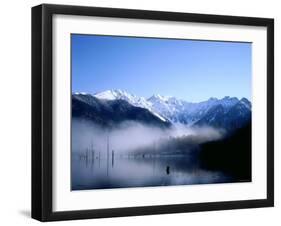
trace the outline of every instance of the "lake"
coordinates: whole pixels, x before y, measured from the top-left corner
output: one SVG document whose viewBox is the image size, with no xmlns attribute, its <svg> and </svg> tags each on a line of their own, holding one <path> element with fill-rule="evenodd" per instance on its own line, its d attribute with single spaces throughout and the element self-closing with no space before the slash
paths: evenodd
<svg viewBox="0 0 281 226">
<path fill-rule="evenodd" d="M 199 184 L 222 183 L 231 182 L 232 178 L 220 172 L 213 171 L 209 171 L 202 169 L 199 162 L 197 156 L 187 155 L 160 155 L 156 156 L 148 155 L 130 155 L 126 154 L 122 155 L 117 155 L 111 152 L 108 158 L 99 154 L 91 153 L 84 155 L 78 154 L 74 152 L 72 155 L 71 175 L 72 185 L 72 190 L 102 189 L 115 188 L 141 187 L 154 186 L 184 185 Z"/>
</svg>

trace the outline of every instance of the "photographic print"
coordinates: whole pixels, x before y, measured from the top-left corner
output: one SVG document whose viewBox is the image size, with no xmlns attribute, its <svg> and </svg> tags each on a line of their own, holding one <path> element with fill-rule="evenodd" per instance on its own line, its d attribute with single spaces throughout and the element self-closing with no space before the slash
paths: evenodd
<svg viewBox="0 0 281 226">
<path fill-rule="evenodd" d="M 71 190 L 104 189 L 161 186 L 246 182 L 251 182 L 251 122 L 252 46 L 251 42 L 241 42 L 135 37 L 82 34 L 71 34 L 72 115 L 71 120 Z"/>
<path fill-rule="evenodd" d="M 162 11 L 45 4 L 32 7 L 32 185 L 31 214 L 34 219 L 48 221 L 116 217 L 266 207 L 274 207 L 274 19 Z"/>
</svg>

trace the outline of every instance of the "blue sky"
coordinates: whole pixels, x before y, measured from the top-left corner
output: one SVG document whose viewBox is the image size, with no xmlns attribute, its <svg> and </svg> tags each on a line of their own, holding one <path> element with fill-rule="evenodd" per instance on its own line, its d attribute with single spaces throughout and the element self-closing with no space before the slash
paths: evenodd
<svg viewBox="0 0 281 226">
<path fill-rule="evenodd" d="M 252 71 L 251 54 L 251 43 L 225 42 L 184 40 L 148 38 L 140 38 L 112 36 L 84 35 L 72 34 L 72 92 L 81 92 L 94 93 L 110 89 L 123 89 L 130 93 L 141 96 L 148 97 L 154 94 L 158 94 L 172 96 L 189 101 L 195 102 L 209 99 L 211 97 L 221 98 L 227 96 L 245 97 L 251 100 L 251 75 Z"/>
</svg>

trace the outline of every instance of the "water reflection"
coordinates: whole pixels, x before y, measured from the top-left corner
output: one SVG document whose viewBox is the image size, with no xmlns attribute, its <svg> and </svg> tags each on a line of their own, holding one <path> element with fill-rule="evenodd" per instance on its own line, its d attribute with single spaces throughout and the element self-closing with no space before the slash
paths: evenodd
<svg viewBox="0 0 281 226">
<path fill-rule="evenodd" d="M 185 155 L 134 155 L 130 154 L 116 155 L 113 149 L 111 153 L 107 153 L 103 157 L 100 152 L 98 153 L 88 151 L 84 154 L 78 154 L 74 152 L 72 155 L 72 190 L 95 189 L 115 188 L 134 187 L 159 186 L 196 184 L 213 183 L 228 182 L 232 179 L 220 172 L 212 172 L 201 169 L 196 157 L 197 156 Z"/>
</svg>

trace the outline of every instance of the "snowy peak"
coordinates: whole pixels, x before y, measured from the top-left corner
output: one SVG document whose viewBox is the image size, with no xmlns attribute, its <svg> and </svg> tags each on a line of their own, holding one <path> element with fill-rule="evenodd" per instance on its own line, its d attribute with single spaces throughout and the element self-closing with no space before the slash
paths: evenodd
<svg viewBox="0 0 281 226">
<path fill-rule="evenodd" d="M 131 104 L 138 107 L 141 107 L 149 109 L 150 107 L 150 103 L 146 101 L 146 99 L 145 98 L 136 96 L 125 91 L 121 90 L 117 89 L 119 90 L 108 90 L 94 94 L 94 98 L 95 97 L 99 99 L 111 100 L 122 99 L 120 100 L 125 100 Z"/>
<path fill-rule="evenodd" d="M 174 97 L 168 96 L 164 96 L 157 94 L 155 94 L 146 100 L 154 102 L 156 101 L 161 102 L 167 102 Z"/>
<path fill-rule="evenodd" d="M 108 90 L 94 94 L 95 97 L 99 99 L 112 100 L 124 98 L 129 98 L 129 99 L 133 97 L 133 95 L 127 93 L 127 92 L 120 90 Z"/>
<path fill-rule="evenodd" d="M 94 95 L 95 97 L 99 99 L 114 100 L 116 99 L 115 93 L 110 90 L 106 90 L 108 91 L 101 92 Z"/>
<path fill-rule="evenodd" d="M 164 117 L 160 115 L 160 114 L 153 110 L 152 105 L 152 104 L 143 97 L 139 97 L 122 90 L 106 90 L 106 91 L 98 93 L 97 93 L 93 96 L 99 99 L 110 100 L 124 100 L 134 106 L 144 108 L 148 110 L 154 115 L 156 116 L 163 121 L 169 121 Z"/>
<path fill-rule="evenodd" d="M 147 99 L 147 101 L 154 103 L 158 102 L 159 103 L 175 104 L 181 104 L 182 100 L 180 100 L 174 97 L 170 96 L 163 96 L 158 94 L 154 94 L 154 95 Z"/>
<path fill-rule="evenodd" d="M 76 92 L 73 94 L 78 95 L 90 95 L 88 93 L 84 92 Z"/>
<path fill-rule="evenodd" d="M 240 110 L 241 114 L 251 111 L 251 103 L 248 99 L 244 98 L 239 99 L 235 97 L 226 96 L 220 99 L 212 97 L 205 101 L 194 103 L 183 100 L 170 96 L 165 96 L 157 94 L 154 95 L 149 98 L 140 97 L 129 93 L 123 90 L 118 89 L 114 90 L 108 90 L 94 94 L 93 97 L 104 101 L 123 100 L 136 107 L 144 108 L 148 110 L 155 116 L 165 122 L 181 123 L 189 125 L 193 125 L 199 120 L 211 113 L 213 113 L 210 109 L 214 109 L 222 111 L 226 114 L 228 112 L 235 106 L 235 110 Z M 81 98 L 85 101 L 89 101 L 91 100 L 87 97 L 91 94 L 81 93 L 76 93 L 73 95 L 77 95 L 77 98 Z"/>
</svg>

